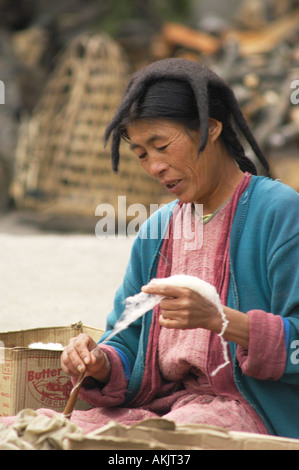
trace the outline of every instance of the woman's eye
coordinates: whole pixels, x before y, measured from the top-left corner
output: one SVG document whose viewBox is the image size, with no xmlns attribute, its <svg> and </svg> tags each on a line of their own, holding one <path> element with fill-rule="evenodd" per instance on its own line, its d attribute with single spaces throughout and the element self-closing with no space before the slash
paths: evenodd
<svg viewBox="0 0 299 470">
<path fill-rule="evenodd" d="M 144 154 L 138 155 L 139 160 L 140 159 L 144 159 L 146 157 L 146 153 L 142 153 Z"/>
<path fill-rule="evenodd" d="M 156 150 L 161 151 L 162 151 L 166 149 L 168 145 L 163 145 L 165 146 L 160 147 Z"/>
</svg>

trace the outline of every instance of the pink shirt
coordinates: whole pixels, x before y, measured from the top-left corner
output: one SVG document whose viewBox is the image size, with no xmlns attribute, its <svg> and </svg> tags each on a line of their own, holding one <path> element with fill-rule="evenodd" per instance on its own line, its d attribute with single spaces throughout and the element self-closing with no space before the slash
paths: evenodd
<svg viewBox="0 0 299 470">
<path fill-rule="evenodd" d="M 181 208 L 177 206 L 173 215 L 174 234 L 172 260 L 171 275 L 178 274 L 186 274 L 194 276 L 213 284 L 214 274 L 214 262 L 217 244 L 222 232 L 228 206 L 228 202 L 208 223 L 203 224 L 195 219 L 191 204 L 185 204 L 184 226 L 190 226 L 190 231 L 185 230 L 185 237 L 182 230 L 181 236 L 177 233 L 179 229 L 177 220 L 181 218 Z M 160 333 L 159 346 L 159 365 L 163 376 L 168 380 L 180 380 L 191 372 L 192 381 L 196 381 L 200 390 L 212 391 L 207 378 L 207 361 L 210 331 L 201 328 L 189 330 L 166 329 L 162 328 Z M 194 234 L 194 240 L 199 242 L 200 249 L 191 250 L 192 245 L 189 234 Z M 196 240 L 195 231 L 196 227 L 198 231 L 198 236 Z M 190 378 L 184 380 L 190 383 Z"/>
</svg>

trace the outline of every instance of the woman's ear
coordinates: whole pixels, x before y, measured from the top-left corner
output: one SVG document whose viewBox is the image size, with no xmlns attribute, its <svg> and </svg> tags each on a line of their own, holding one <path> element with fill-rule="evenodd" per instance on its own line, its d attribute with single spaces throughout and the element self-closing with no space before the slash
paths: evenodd
<svg viewBox="0 0 299 470">
<path fill-rule="evenodd" d="M 214 142 L 218 139 L 222 131 L 222 122 L 217 120 L 213 118 L 209 118 L 209 137 L 213 143 Z"/>
</svg>

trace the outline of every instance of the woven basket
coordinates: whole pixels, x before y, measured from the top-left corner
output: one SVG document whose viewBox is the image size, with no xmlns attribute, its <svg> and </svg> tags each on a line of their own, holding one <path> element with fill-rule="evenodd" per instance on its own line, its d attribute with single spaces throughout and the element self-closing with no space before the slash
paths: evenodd
<svg viewBox="0 0 299 470">
<path fill-rule="evenodd" d="M 76 38 L 58 60 L 57 65 L 47 84 L 43 95 L 31 118 L 22 122 L 17 146 L 15 175 L 12 187 L 12 194 L 18 208 L 39 210 L 49 214 L 89 216 L 94 216 L 96 207 L 101 203 L 112 204 L 117 215 L 118 196 L 126 196 L 127 205 L 139 203 L 147 206 L 167 201 L 166 193 L 160 185 L 146 174 L 126 144 L 122 144 L 119 175 L 114 174 L 111 168 L 109 150 L 104 152 L 103 139 L 105 128 L 112 118 L 128 80 L 129 70 L 120 47 L 106 35 L 83 35 Z"/>
</svg>

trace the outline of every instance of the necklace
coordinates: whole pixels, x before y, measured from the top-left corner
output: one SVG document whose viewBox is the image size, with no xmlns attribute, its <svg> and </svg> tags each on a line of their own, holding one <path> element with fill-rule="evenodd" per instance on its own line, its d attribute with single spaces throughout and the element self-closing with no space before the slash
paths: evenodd
<svg viewBox="0 0 299 470">
<path fill-rule="evenodd" d="M 229 197 L 220 207 L 219 207 L 212 213 L 201 216 L 202 223 L 205 224 L 209 222 L 221 209 L 225 206 L 230 199 Z M 198 214 L 196 210 L 196 207 L 193 203 L 193 211 L 196 218 L 197 218 L 199 214 Z"/>
</svg>

